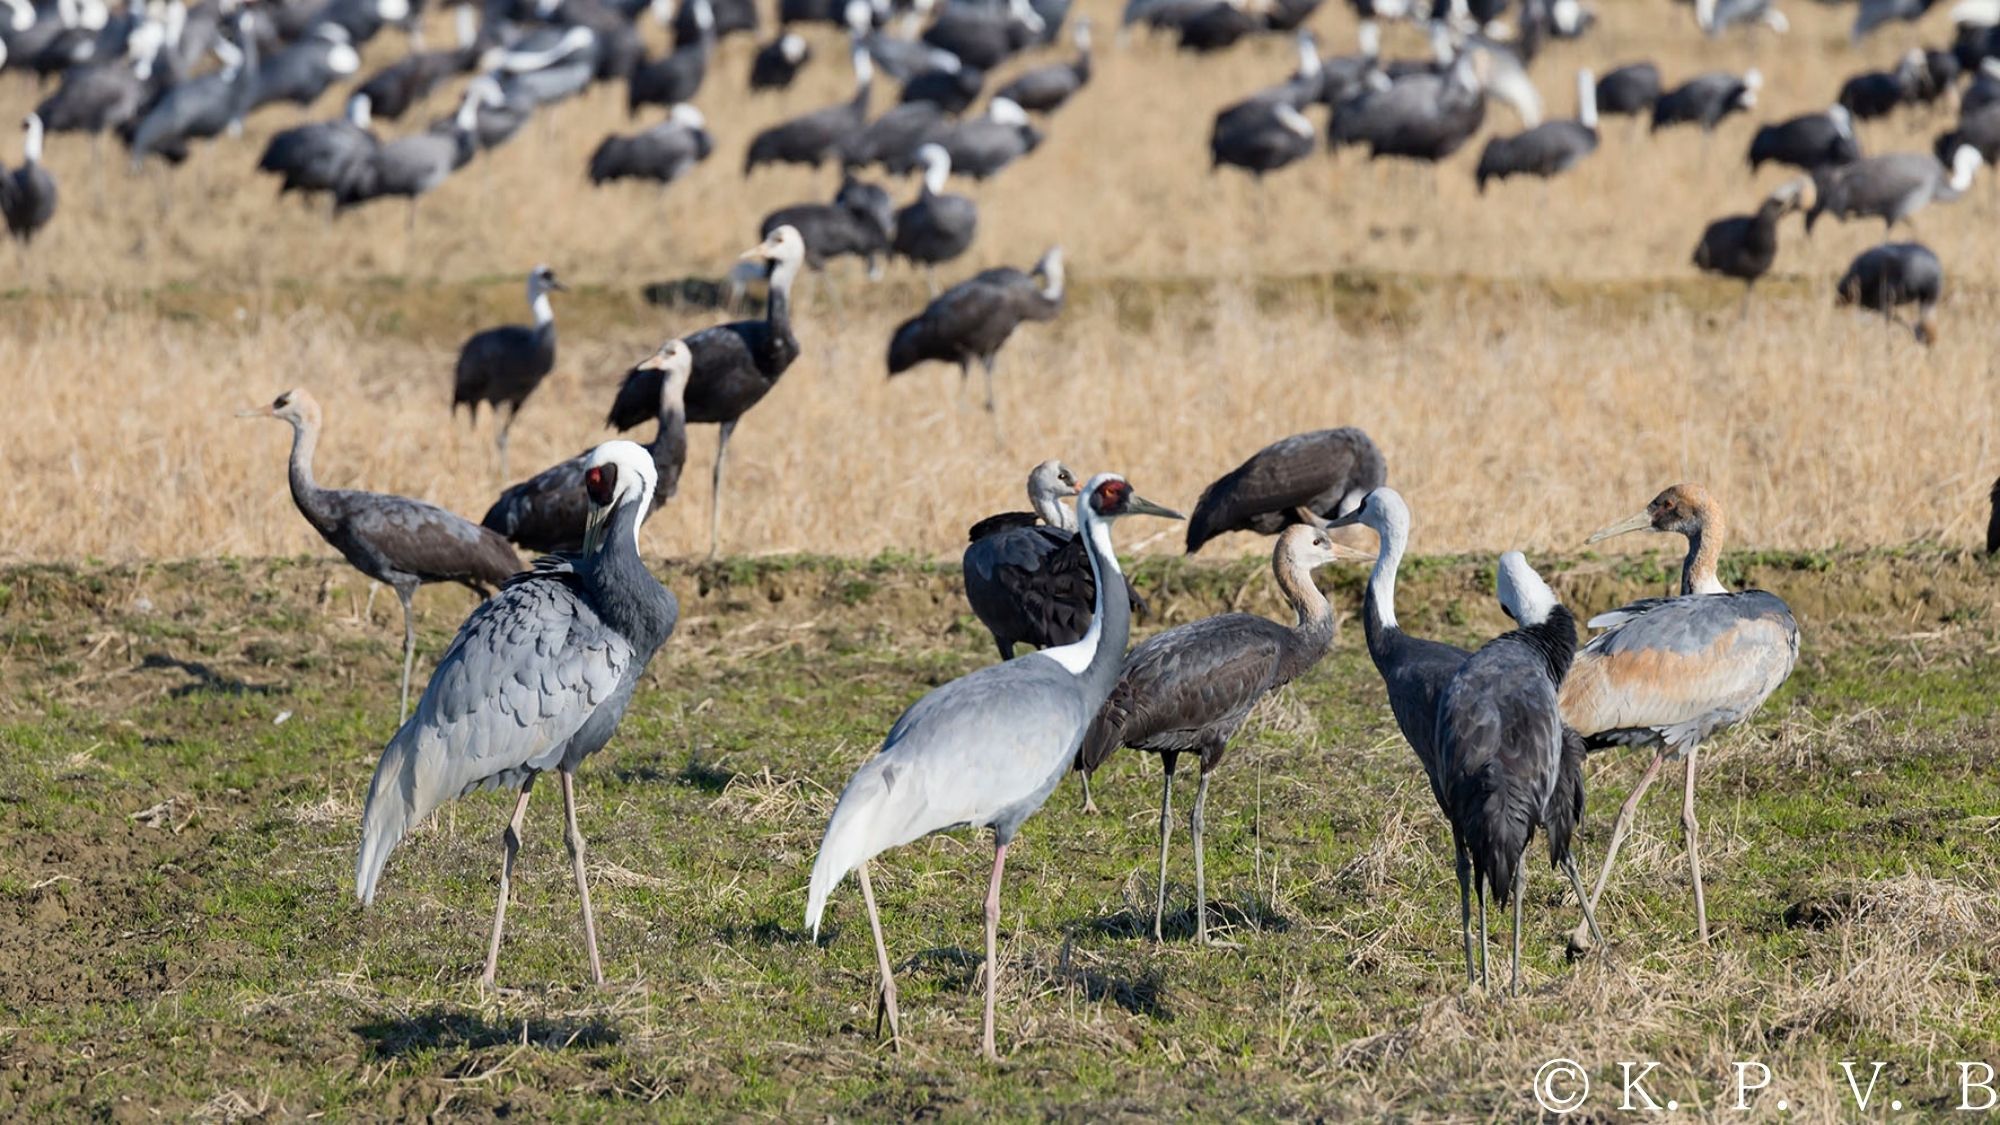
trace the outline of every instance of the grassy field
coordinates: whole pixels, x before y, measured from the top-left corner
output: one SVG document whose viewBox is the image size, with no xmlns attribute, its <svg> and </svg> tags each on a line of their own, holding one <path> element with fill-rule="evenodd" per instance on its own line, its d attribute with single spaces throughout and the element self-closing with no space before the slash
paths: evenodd
<svg viewBox="0 0 2000 1125">
<path fill-rule="evenodd" d="M 350 897 L 360 795 L 393 718 L 397 640 L 385 598 L 366 621 L 363 583 L 323 561 L 13 568 L 0 575 L 0 741 L 0 973 L 0 1097 L 22 1118 L 493 1115 L 590 1119 L 633 1108 L 672 1118 L 1395 1116 L 1480 1120 L 1533 1114 L 1530 1084 L 1542 1061 L 1567 1054 L 1591 1068 L 1601 1112 L 1616 1104 L 1617 1059 L 1659 1060 L 1649 1090 L 1710 1116 L 1733 1104 L 1733 1062 L 1759 1059 L 1776 1075 L 1758 1116 L 1852 1114 L 1840 1059 L 1886 1062 L 1880 1094 L 1932 1114 L 1958 1105 L 1955 1059 L 2000 1061 L 2000 880 L 1994 563 L 1928 550 L 1739 556 L 1728 577 L 1784 592 L 1807 629 L 1799 671 L 1754 723 L 1704 754 L 1702 809 L 1714 947 L 1697 946 L 1671 784 L 1644 809 L 1603 913 L 1611 954 L 1565 965 L 1561 948 L 1575 909 L 1539 862 L 1528 884 L 1526 996 L 1508 1001 L 1467 993 L 1459 975 L 1447 837 L 1350 621 L 1328 661 L 1258 712 L 1214 786 L 1208 859 L 1210 904 L 1242 949 L 1195 949 L 1186 831 L 1177 832 L 1165 946 L 1149 939 L 1157 767 L 1128 753 L 1101 773 L 1095 819 L 1066 784 L 1015 847 L 1003 909 L 1001 1067 L 977 1063 L 979 910 L 988 846 L 959 833 L 886 856 L 874 876 L 900 975 L 908 1049 L 898 1057 L 871 1037 L 872 954 L 857 892 L 837 892 L 820 946 L 799 931 L 806 873 L 835 792 L 897 713 L 926 687 L 991 659 L 948 571 L 906 562 L 782 558 L 666 572 L 685 614 L 614 745 L 581 772 L 579 789 L 610 984 L 589 988 L 552 792 L 531 808 L 497 997 L 477 993 L 504 798 L 465 801 L 395 855 L 376 908 L 363 913 Z M 1425 634 L 1466 641 L 1497 631 L 1489 561 L 1420 558 L 1405 572 L 1405 624 Z M 1136 576 L 1165 625 L 1233 606 L 1277 612 L 1264 568 L 1153 562 Z M 1664 585 L 1655 560 L 1552 560 L 1564 600 L 1591 611 Z M 1639 760 L 1593 758 L 1585 859 L 1592 864 Z M 425 594 L 425 666 L 466 607 L 460 594 Z M 1321 581 L 1351 613 L 1362 575 L 1335 567 Z"/>
</svg>

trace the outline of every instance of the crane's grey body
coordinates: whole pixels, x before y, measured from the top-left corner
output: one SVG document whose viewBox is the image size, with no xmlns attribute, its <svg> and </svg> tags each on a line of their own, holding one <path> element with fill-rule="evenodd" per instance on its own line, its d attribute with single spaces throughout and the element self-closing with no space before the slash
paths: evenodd
<svg viewBox="0 0 2000 1125">
<path fill-rule="evenodd" d="M 865 127 L 873 77 L 873 67 L 868 53 L 857 44 L 850 53 L 855 72 L 855 91 L 848 101 L 820 109 L 766 128 L 753 137 L 745 156 L 744 175 L 749 175 L 759 164 L 772 163 L 804 164 L 816 167 L 829 158 L 836 157 L 848 139 Z"/>
<path fill-rule="evenodd" d="M 1839 304 L 1854 305 L 1880 313 L 1886 319 L 1895 319 L 1895 309 L 1904 304 L 1917 304 L 1919 313 L 1912 327 L 1918 341 L 1927 344 L 1936 342 L 1935 308 L 1941 298 L 1944 281 L 1944 268 L 1935 253 L 1921 243 L 1905 242 L 1878 245 L 1857 256 L 1835 287 Z"/>
<path fill-rule="evenodd" d="M 1915 214 L 1933 202 L 1953 202 L 1965 193 L 1981 160 L 1976 149 L 1968 145 L 1956 149 L 1949 169 L 1930 153 L 1894 153 L 1860 159 L 1852 163 L 1822 171 L 1818 177 L 1814 202 L 1805 219 L 1809 232 L 1823 213 L 1837 218 L 1878 217 L 1888 227 L 1911 220 Z"/>
<path fill-rule="evenodd" d="M 583 844 L 575 823 L 571 776 L 581 761 L 610 740 L 651 657 L 674 630 L 678 603 L 639 560 L 636 534 L 652 488 L 650 457 L 630 442 L 613 442 L 592 453 L 591 470 L 600 474 L 608 459 L 620 472 L 609 498 L 592 493 L 594 523 L 589 545 L 582 555 L 544 558 L 471 615 L 440 662 L 415 711 L 385 748 L 371 784 L 357 861 L 357 897 L 371 904 L 385 862 L 403 837 L 444 802 L 483 788 L 520 788 L 521 794 L 506 837 L 500 900 L 484 980 L 492 982 L 521 820 L 534 779 L 549 770 L 562 774 L 573 868 L 583 904 L 592 973 L 602 983 L 583 867 Z"/>
<path fill-rule="evenodd" d="M 1204 489 L 1187 527 L 1186 550 L 1192 554 L 1211 538 L 1229 531 L 1246 530 L 1272 536 L 1293 523 L 1328 520 L 1353 510 L 1367 493 L 1382 485 L 1386 477 L 1386 460 L 1372 441 L 1359 428 L 1345 427 L 1291 435 L 1266 447 Z"/>
<path fill-rule="evenodd" d="M 1042 133 L 1032 125 L 1021 107 L 1007 99 L 995 96 L 985 115 L 964 120 L 940 136 L 937 143 L 945 149 L 955 170 L 976 180 L 987 179 L 1039 146 L 1043 138 Z"/>
<path fill-rule="evenodd" d="M 280 194 L 296 191 L 332 193 L 356 174 L 380 147 L 380 141 L 369 128 L 373 106 L 364 93 L 351 97 L 346 114 L 330 121 L 313 122 L 282 131 L 272 137 L 259 161 L 258 170 L 281 176 Z"/>
<path fill-rule="evenodd" d="M 1590 70 L 1580 70 L 1577 75 L 1579 106 L 1577 119 L 1544 122 L 1511 137 L 1495 137 L 1482 152 L 1476 172 L 1476 179 L 1482 193 L 1489 179 L 1503 179 L 1515 175 L 1532 175 L 1546 179 L 1566 172 L 1597 149 L 1599 141 L 1595 81 Z"/>
<path fill-rule="evenodd" d="M 591 155 L 588 168 L 593 184 L 626 178 L 649 179 L 664 185 L 679 179 L 711 155 L 714 148 L 714 140 L 701 113 L 690 105 L 674 105 L 666 121 L 631 136 L 608 136 Z"/>
<path fill-rule="evenodd" d="M 1698 76 L 1657 97 L 1652 106 L 1651 130 L 1656 132 L 1662 128 L 1679 124 L 1698 124 L 1705 133 L 1711 131 L 1727 116 L 1754 108 L 1762 82 L 1761 73 L 1753 69 L 1740 76 L 1724 72 L 1712 72 Z"/>
<path fill-rule="evenodd" d="M 892 245 L 894 253 L 914 263 L 925 265 L 932 294 L 936 294 L 935 265 L 957 258 L 969 248 L 977 232 L 978 208 L 969 198 L 944 191 L 952 165 L 949 153 L 939 144 L 925 144 L 915 154 L 926 170 L 917 200 L 896 212 Z"/>
<path fill-rule="evenodd" d="M 1090 25 L 1088 20 L 1079 20 L 1072 32 L 1077 54 L 1071 62 L 1048 64 L 1023 72 L 998 91 L 997 96 L 1008 100 L 1031 112 L 1049 114 L 1058 109 L 1088 83 L 1092 75 Z"/>
</svg>

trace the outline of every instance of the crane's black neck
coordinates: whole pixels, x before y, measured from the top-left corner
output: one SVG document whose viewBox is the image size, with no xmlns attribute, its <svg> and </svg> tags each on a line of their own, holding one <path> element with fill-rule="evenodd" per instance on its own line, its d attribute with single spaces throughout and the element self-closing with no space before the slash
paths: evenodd
<svg viewBox="0 0 2000 1125">
<path fill-rule="evenodd" d="M 644 506 L 636 497 L 619 504 L 608 517 L 600 542 L 578 561 L 577 572 L 599 617 L 633 644 L 642 661 L 650 657 L 670 634 L 678 611 L 674 597 L 645 566 L 638 553 L 637 534 Z"/>
<path fill-rule="evenodd" d="M 1522 639 L 1543 658 L 1551 684 L 1560 687 L 1571 665 L 1576 647 L 1576 630 L 1574 617 L 1566 607 L 1557 604 L 1544 621 L 1517 629 L 1514 635 Z"/>
</svg>

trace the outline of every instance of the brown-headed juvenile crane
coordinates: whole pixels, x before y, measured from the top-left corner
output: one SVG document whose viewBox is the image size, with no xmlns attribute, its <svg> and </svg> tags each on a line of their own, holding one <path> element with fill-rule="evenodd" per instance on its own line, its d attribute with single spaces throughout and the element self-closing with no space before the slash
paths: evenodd
<svg viewBox="0 0 2000 1125">
<path fill-rule="evenodd" d="M 1309 671 L 1331 648 L 1339 632 L 1333 609 L 1313 582 L 1312 571 L 1336 559 L 1369 557 L 1336 544 L 1317 527 L 1301 524 L 1287 528 L 1278 538 L 1272 564 L 1279 587 L 1297 618 L 1289 627 L 1252 613 L 1223 614 L 1169 629 L 1147 640 L 1129 653 L 1118 681 L 1083 742 L 1081 766 L 1088 776 L 1122 745 L 1157 754 L 1164 768 L 1159 828 L 1159 881 L 1152 935 L 1162 941 L 1173 780 L 1180 754 L 1199 755 L 1199 782 L 1190 820 L 1196 870 L 1196 940 L 1209 945 L 1203 842 L 1205 803 L 1211 774 L 1222 764 L 1229 744 L 1258 701 Z"/>
<path fill-rule="evenodd" d="M 1230 531 L 1246 530 L 1273 536 L 1292 523 L 1303 522 L 1324 528 L 1326 521 L 1354 511 L 1368 493 L 1384 484 L 1387 462 L 1369 437 L 1358 428 L 1344 427 L 1292 435 L 1266 447 L 1203 489 L 1186 532 L 1186 553 L 1195 553 L 1210 539 Z"/>
<path fill-rule="evenodd" d="M 317 532 L 363 574 L 394 589 L 402 605 L 404 621 L 404 656 L 399 716 L 409 713 L 408 691 L 415 647 L 412 599 L 421 584 L 459 582 L 485 597 L 523 568 L 512 546 L 498 534 L 433 505 L 404 497 L 359 491 L 320 488 L 314 478 L 312 465 L 321 427 L 321 409 L 315 398 L 301 388 L 279 395 L 269 407 L 240 413 L 238 417 L 271 417 L 287 422 L 294 431 L 289 467 L 290 490 L 297 508 Z"/>
<path fill-rule="evenodd" d="M 1759 590 L 1729 592 L 1716 575 L 1725 525 L 1721 506 L 1701 484 L 1680 484 L 1657 495 L 1643 512 L 1597 531 L 1589 543 L 1640 530 L 1683 535 L 1688 543 L 1679 596 L 1644 599 L 1590 619 L 1589 627 L 1602 630 L 1577 655 L 1561 695 L 1563 718 L 1595 749 L 1617 746 L 1651 746 L 1655 755 L 1618 814 L 1589 906 L 1596 910 L 1637 806 L 1667 759 L 1686 759 L 1682 816 L 1701 941 L 1709 941 L 1694 805 L 1698 748 L 1705 740 L 1753 715 L 1790 674 L 1798 656 L 1799 628 L 1788 606 L 1775 595 Z M 1573 948 L 1588 948 L 1582 928 L 1570 938 Z"/>
<path fill-rule="evenodd" d="M 1479 900 L 1480 946 L 1477 980 L 1487 984 L 1487 897 L 1501 907 L 1513 902 L 1512 993 L 1520 990 L 1521 925 L 1526 851 L 1538 826 L 1549 833 L 1552 858 L 1562 865 L 1583 807 L 1581 748 L 1566 734 L 1557 694 L 1572 661 L 1576 643 L 1574 618 L 1518 551 L 1501 556 L 1498 571 L 1498 600 L 1518 628 L 1483 645 L 1454 673 L 1438 702 L 1436 735 L 1440 769 L 1439 784 L 1457 849 L 1468 978 L 1474 977 L 1465 876 L 1469 863 Z M 1574 889 L 1582 902 L 1582 883 L 1573 864 L 1566 865 Z M 1596 930 L 1589 904 L 1584 902 L 1585 925 Z"/>
<path fill-rule="evenodd" d="M 1071 768 L 1087 730 L 1117 680 L 1130 624 L 1123 579 L 1110 541 L 1111 523 L 1127 515 L 1180 516 L 1139 497 L 1124 478 L 1107 472 L 1089 480 L 1078 503 L 1079 531 L 1088 548 L 1097 593 L 1090 628 L 1081 641 L 982 668 L 935 689 L 913 704 L 892 726 L 878 754 L 860 766 L 841 792 L 812 869 L 805 923 L 817 939 L 828 897 L 850 871 L 857 871 L 875 945 L 882 1006 L 894 1041 L 900 1044 L 900 1024 L 891 969 L 866 865 L 875 855 L 939 831 L 968 826 L 993 828 L 996 848 L 985 904 L 986 967 L 983 1054 L 997 1062 L 994 1032 L 998 966 L 999 893 L 1008 847 L 1023 823 L 1040 808 Z"/>
</svg>

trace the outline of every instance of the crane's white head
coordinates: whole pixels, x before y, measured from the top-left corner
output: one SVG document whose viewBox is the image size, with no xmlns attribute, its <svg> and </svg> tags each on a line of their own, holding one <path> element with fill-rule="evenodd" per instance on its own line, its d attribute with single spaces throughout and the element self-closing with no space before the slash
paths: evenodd
<svg viewBox="0 0 2000 1125">
<path fill-rule="evenodd" d="M 669 110 L 668 121 L 687 130 L 701 130 L 706 128 L 705 115 L 694 105 L 687 103 L 677 103 Z"/>
<path fill-rule="evenodd" d="M 31 164 L 39 162 L 43 156 L 44 124 L 39 115 L 31 112 L 22 121 L 24 133 L 23 154 L 24 162 Z"/>
<path fill-rule="evenodd" d="M 918 149 L 915 156 L 924 169 L 923 181 L 926 188 L 931 194 L 943 194 L 951 169 L 951 158 L 948 151 L 941 145 L 929 142 Z"/>
<path fill-rule="evenodd" d="M 372 123 L 372 100 L 367 93 L 358 92 L 351 96 L 347 104 L 347 116 L 349 123 L 358 129 L 365 130 L 369 129 Z"/>
<path fill-rule="evenodd" d="M 317 430 L 321 422 L 321 409 L 315 398 L 303 388 L 295 388 L 277 396 L 269 406 L 238 412 L 237 416 L 243 418 L 275 418 L 289 423 L 296 429 Z"/>
<path fill-rule="evenodd" d="M 1079 17 L 1075 23 L 1072 32 L 1072 39 L 1074 47 L 1080 52 L 1088 53 L 1092 47 L 1092 40 L 1091 21 L 1086 17 Z"/>
<path fill-rule="evenodd" d="M 1854 136 L 1851 112 L 1844 106 L 1836 104 L 1826 110 L 1826 116 L 1840 135 L 1852 139 Z"/>
<path fill-rule="evenodd" d="M 661 406 L 679 406 L 684 400 L 685 390 L 692 373 L 692 352 L 683 340 L 676 338 L 663 343 L 657 351 L 636 365 L 637 370 L 660 371 L 662 375 Z"/>
<path fill-rule="evenodd" d="M 1357 30 L 1357 47 L 1361 56 L 1368 59 L 1378 58 L 1380 53 L 1380 32 L 1379 27 L 1374 20 L 1363 20 Z"/>
<path fill-rule="evenodd" d="M 1065 275 L 1064 254 L 1061 245 L 1055 245 L 1050 247 L 1038 261 L 1032 272 L 1041 276 L 1043 280 L 1042 296 L 1049 301 L 1062 301 L 1065 289 Z"/>
<path fill-rule="evenodd" d="M 537 325 L 545 324 L 554 318 L 549 298 L 551 292 L 567 291 L 566 287 L 548 265 L 538 264 L 530 272 L 527 279 L 527 297 Z"/>
<path fill-rule="evenodd" d="M 1037 503 L 1044 497 L 1052 501 L 1078 496 L 1079 492 L 1077 481 L 1071 470 L 1058 460 L 1050 459 L 1039 464 L 1031 471 L 1028 481 L 1028 494 L 1032 504 Z"/>
<path fill-rule="evenodd" d="M 1559 604 L 1554 592 L 1529 564 L 1521 552 L 1511 550 L 1500 557 L 1498 569 L 1497 594 L 1503 610 L 1518 624 L 1525 627 L 1541 624 L 1547 620 Z"/>
<path fill-rule="evenodd" d="M 594 555 L 602 548 L 606 529 L 614 513 L 624 507 L 636 504 L 642 514 L 649 505 L 657 482 L 657 472 L 650 454 L 635 442 L 620 439 L 603 443 L 591 451 L 585 460 L 584 487 L 590 507 L 586 518 L 585 555 Z M 632 546 L 637 550 L 640 518 L 632 521 Z"/>
<path fill-rule="evenodd" d="M 760 261 L 767 264 L 769 280 L 774 288 L 788 288 L 805 256 L 805 245 L 802 235 L 793 225 L 785 224 L 771 231 L 764 241 L 740 255 L 742 261 Z"/>
<path fill-rule="evenodd" d="M 844 21 L 851 31 L 858 34 L 868 31 L 872 27 L 873 11 L 867 0 L 849 0 L 843 10 Z"/>
<path fill-rule="evenodd" d="M 1021 106 L 1009 98 L 995 97 L 990 102 L 987 116 L 996 123 L 1016 127 L 1030 124 L 1028 116 Z"/>
<path fill-rule="evenodd" d="M 1982 162 L 1982 158 L 1977 148 L 1968 144 L 1961 144 L 1955 151 L 1952 158 L 1950 184 L 1953 190 L 1962 193 L 1969 188 Z"/>
<path fill-rule="evenodd" d="M 778 45 L 779 52 L 786 62 L 794 66 L 802 62 L 806 55 L 808 46 L 807 41 L 795 33 L 787 32 L 780 37 Z"/>
</svg>

